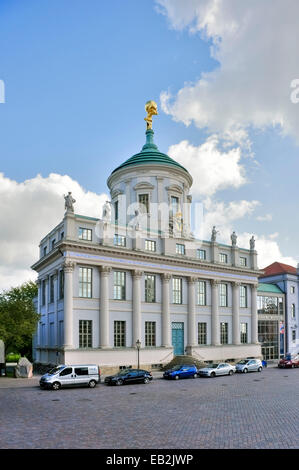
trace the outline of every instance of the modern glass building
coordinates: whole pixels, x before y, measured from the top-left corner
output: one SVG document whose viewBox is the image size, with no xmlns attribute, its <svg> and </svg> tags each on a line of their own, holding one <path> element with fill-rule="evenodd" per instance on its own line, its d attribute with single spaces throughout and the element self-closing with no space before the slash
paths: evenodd
<svg viewBox="0 0 299 470">
<path fill-rule="evenodd" d="M 258 339 L 261 344 L 262 355 L 265 360 L 271 360 L 278 359 L 285 354 L 285 295 L 279 287 L 274 284 L 259 283 L 257 291 L 258 326 Z"/>
</svg>

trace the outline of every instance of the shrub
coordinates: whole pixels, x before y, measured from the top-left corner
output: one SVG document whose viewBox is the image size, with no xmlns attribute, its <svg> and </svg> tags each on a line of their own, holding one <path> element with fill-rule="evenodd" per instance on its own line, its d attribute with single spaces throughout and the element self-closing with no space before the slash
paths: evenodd
<svg viewBox="0 0 299 470">
<path fill-rule="evenodd" d="M 19 358 L 20 360 L 21 355 L 18 353 L 14 353 L 12 352 L 6 355 L 6 362 L 18 362 Z"/>
</svg>

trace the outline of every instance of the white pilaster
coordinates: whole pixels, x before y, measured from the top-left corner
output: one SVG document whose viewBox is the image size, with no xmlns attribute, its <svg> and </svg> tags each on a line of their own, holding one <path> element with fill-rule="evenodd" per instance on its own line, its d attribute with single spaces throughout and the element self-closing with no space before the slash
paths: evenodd
<svg viewBox="0 0 299 470">
<path fill-rule="evenodd" d="M 100 327 L 99 336 L 99 347 L 103 349 L 109 348 L 109 278 L 111 270 L 111 267 L 105 266 L 100 267 L 100 308 L 99 329 Z"/>
<path fill-rule="evenodd" d="M 239 313 L 240 297 L 240 282 L 233 282 L 232 285 L 232 331 L 233 341 L 232 341 L 234 345 L 240 345 L 240 317 Z"/>
<path fill-rule="evenodd" d="M 191 347 L 196 345 L 197 344 L 196 340 L 196 336 L 195 313 L 195 291 L 196 279 L 195 277 L 192 277 L 188 278 L 188 346 Z"/>
<path fill-rule="evenodd" d="M 162 285 L 162 347 L 170 347 L 171 345 L 170 331 L 171 331 L 170 319 L 169 304 L 169 282 L 171 278 L 171 275 L 166 273 L 161 275 Z"/>
<path fill-rule="evenodd" d="M 73 272 L 75 263 L 70 260 L 65 260 L 63 267 L 64 267 L 64 277 L 65 281 L 64 288 L 64 348 L 73 348 Z"/>
<path fill-rule="evenodd" d="M 212 329 L 211 334 L 212 332 L 211 339 L 212 345 L 216 346 L 220 345 L 220 335 L 219 312 L 218 307 L 219 303 L 218 301 L 219 297 L 218 288 L 220 281 L 218 280 L 212 279 L 211 282 L 211 308 L 212 314 L 211 319 Z"/>
<path fill-rule="evenodd" d="M 133 309 L 132 316 L 132 347 L 135 347 L 137 340 L 141 341 L 141 285 L 142 271 L 136 270 L 132 271 L 133 283 L 133 298 L 132 305 Z"/>
<path fill-rule="evenodd" d="M 251 343 L 255 344 L 259 344 L 258 341 L 258 328 L 257 307 L 257 285 L 255 284 L 251 286 Z"/>
</svg>

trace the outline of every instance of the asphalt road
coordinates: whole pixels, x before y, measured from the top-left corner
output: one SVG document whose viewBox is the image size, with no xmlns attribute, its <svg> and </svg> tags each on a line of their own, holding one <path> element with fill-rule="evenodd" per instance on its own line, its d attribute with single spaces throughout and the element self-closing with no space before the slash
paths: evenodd
<svg viewBox="0 0 299 470">
<path fill-rule="evenodd" d="M 117 387 L 110 387 L 100 384 L 95 389 L 83 388 L 62 389 L 58 391 L 38 389 L 38 376 L 31 379 L 18 379 L 0 378 L 0 449 L 61 449 L 91 448 L 122 449 L 176 449 L 252 449 L 299 448 L 299 369 L 287 370 L 269 368 L 260 373 L 237 374 L 231 377 L 204 378 L 167 381 L 160 378 L 161 374 L 155 374 L 154 380 L 148 385 L 140 384 Z"/>
</svg>

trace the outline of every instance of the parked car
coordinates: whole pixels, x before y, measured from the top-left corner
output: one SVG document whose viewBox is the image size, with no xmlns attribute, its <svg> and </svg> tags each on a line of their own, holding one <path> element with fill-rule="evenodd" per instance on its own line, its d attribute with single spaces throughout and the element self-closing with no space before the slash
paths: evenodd
<svg viewBox="0 0 299 470">
<path fill-rule="evenodd" d="M 199 369 L 198 374 L 199 372 L 199 376 L 206 377 L 214 377 L 222 375 L 233 375 L 235 372 L 235 366 L 232 365 L 228 363 L 218 363 L 220 364 L 215 363 L 208 366 L 204 368 Z"/>
<path fill-rule="evenodd" d="M 104 382 L 108 385 L 122 385 L 132 383 L 142 383 L 146 384 L 150 382 L 153 378 L 151 372 L 145 370 L 137 369 L 126 369 L 121 371 L 114 375 L 106 377 Z"/>
<path fill-rule="evenodd" d="M 198 376 L 198 371 L 196 366 L 194 365 L 177 365 L 168 370 L 164 371 L 163 377 L 166 379 L 173 379 L 177 380 L 183 378 L 191 378 L 189 377 L 197 378 Z"/>
<path fill-rule="evenodd" d="M 251 372 L 256 371 L 261 372 L 263 368 L 262 361 L 258 359 L 244 359 L 239 361 L 236 365 L 236 372 L 243 373 Z"/>
<path fill-rule="evenodd" d="M 286 356 L 286 357 L 281 359 L 278 364 L 278 367 L 281 368 L 292 368 L 299 367 L 299 355 L 293 355 L 295 356 L 287 355 Z"/>
<path fill-rule="evenodd" d="M 59 365 L 51 370 L 47 373 L 42 376 L 40 380 L 40 388 L 44 389 L 47 388 L 51 388 L 54 390 L 58 390 L 62 387 L 79 386 L 88 386 L 93 389 L 100 381 L 100 368 L 96 365 Z"/>
</svg>

